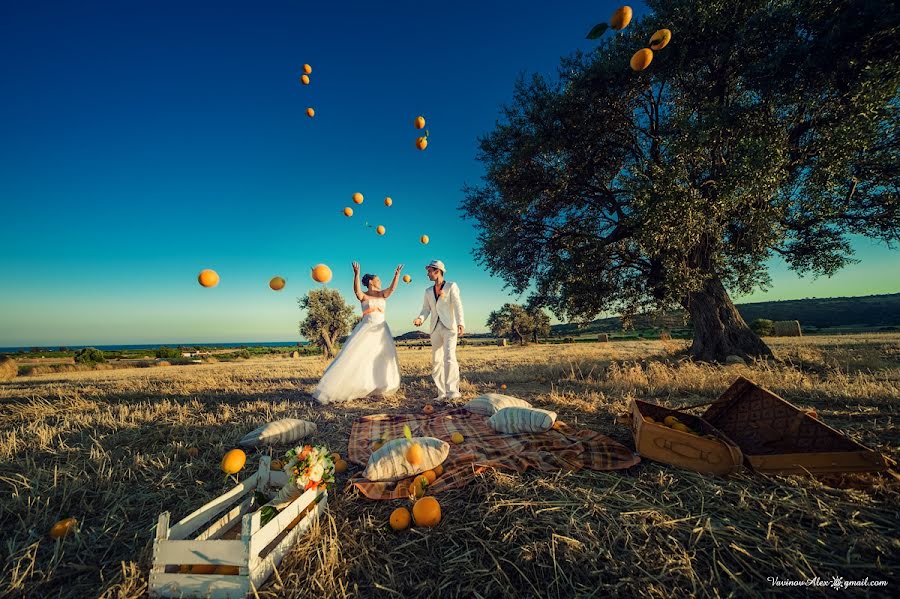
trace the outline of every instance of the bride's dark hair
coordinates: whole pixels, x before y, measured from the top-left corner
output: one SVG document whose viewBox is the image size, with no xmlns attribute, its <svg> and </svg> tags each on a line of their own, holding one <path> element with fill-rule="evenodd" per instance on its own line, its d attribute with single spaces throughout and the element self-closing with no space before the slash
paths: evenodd
<svg viewBox="0 0 900 599">
<path fill-rule="evenodd" d="M 372 274 L 365 274 L 362 278 L 361 282 L 364 286 L 368 287 L 371 280 L 371 279 L 375 278 L 376 275 Z"/>
</svg>

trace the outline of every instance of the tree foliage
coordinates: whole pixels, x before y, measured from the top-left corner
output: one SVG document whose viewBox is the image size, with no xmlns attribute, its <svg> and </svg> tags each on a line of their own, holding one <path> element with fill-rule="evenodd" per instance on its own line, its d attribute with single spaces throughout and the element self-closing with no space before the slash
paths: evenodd
<svg viewBox="0 0 900 599">
<path fill-rule="evenodd" d="M 353 319 L 353 309 L 347 305 L 339 292 L 331 289 L 324 288 L 311 291 L 305 296 L 299 299 L 300 309 L 307 311 L 307 316 L 300 324 L 300 333 L 311 342 L 319 346 L 323 351 L 326 357 L 336 356 L 338 340 L 350 332 Z"/>
<path fill-rule="evenodd" d="M 774 335 L 774 322 L 769 319 L 757 318 L 750 323 L 750 327 L 758 336 L 770 336 Z"/>
<path fill-rule="evenodd" d="M 91 347 L 90 347 L 77 350 L 74 355 L 74 359 L 75 363 L 88 364 L 102 363 L 106 361 L 104 354 L 101 350 Z"/>
<path fill-rule="evenodd" d="M 694 357 L 723 360 L 727 354 L 766 355 L 769 349 L 743 322 L 727 292 L 746 293 L 769 284 L 767 262 L 777 256 L 799 273 L 826 277 L 853 261 L 850 236 L 863 235 L 890 243 L 900 240 L 898 133 L 900 31 L 896 4 L 858 0 L 649 0 L 651 14 L 613 37 L 605 37 L 595 52 L 563 59 L 556 82 L 537 75 L 520 81 L 496 128 L 481 139 L 479 158 L 487 168 L 481 186 L 466 186 L 462 212 L 479 226 L 477 256 L 488 269 L 512 285 L 533 284 L 533 302 L 550 308 L 561 320 L 588 321 L 603 312 L 635 313 L 681 306 L 689 312 L 694 328 Z M 632 72 L 628 58 L 661 27 L 672 29 L 673 39 L 644 72 Z"/>
<path fill-rule="evenodd" d="M 500 338 L 506 338 L 524 344 L 530 341 L 537 342 L 539 337 L 550 336 L 550 317 L 539 308 L 529 309 L 517 304 L 507 303 L 500 309 L 492 312 L 489 316 L 487 324 L 493 335 Z"/>
</svg>

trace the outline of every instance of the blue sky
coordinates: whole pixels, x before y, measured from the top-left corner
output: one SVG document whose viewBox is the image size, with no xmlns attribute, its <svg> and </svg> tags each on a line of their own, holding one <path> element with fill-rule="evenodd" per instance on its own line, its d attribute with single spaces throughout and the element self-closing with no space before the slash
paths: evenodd
<svg viewBox="0 0 900 599">
<path fill-rule="evenodd" d="M 618 3 L 565 1 L 557 3 L 487 2 L 425 3 L 396 1 L 388 3 L 215 2 L 3 3 L 0 7 L 0 71 L 6 92 L 0 95 L 0 240 L 0 346 L 290 340 L 299 339 L 297 299 L 315 286 L 308 268 L 323 261 L 336 271 L 331 286 L 352 298 L 350 261 L 388 280 L 396 264 L 403 262 L 414 283 L 402 286 L 388 306 L 388 320 L 395 334 L 408 331 L 422 301 L 425 263 L 436 256 L 448 265 L 448 277 L 461 285 L 470 331 L 483 331 L 488 313 L 511 299 L 500 281 L 491 278 L 474 262 L 475 229 L 458 215 L 462 184 L 478 182 L 477 138 L 492 128 L 520 72 L 554 73 L 560 56 L 594 45 L 583 37 L 593 24 L 608 18 Z M 884 274 L 897 254 L 864 239 L 855 244 L 862 263 L 830 279 L 801 279 L 773 263 L 774 289 L 743 299 L 759 300 L 896 292 L 900 286 Z M 413 117 L 425 115 L 430 133 L 428 150 L 416 151 Z M 222 280 L 214 290 L 198 287 L 195 277 L 202 268 L 215 268 Z M 285 276 L 288 287 L 276 294 L 266 285 L 273 275 Z M 314 67 L 309 87 L 297 82 L 304 62 Z M 385 225 L 388 234 L 380 238 L 364 222 Z M 354 206 L 349 198 L 356 190 L 366 195 L 364 205 Z M 349 204 L 357 211 L 351 220 L 340 213 Z M 424 233 L 432 239 L 427 247 L 416 241 Z M 305 117 L 307 106 L 316 108 L 315 119 Z M 382 204 L 385 195 L 395 200 L 391 209 Z M 637 18 L 644 7 L 633 2 Z"/>
</svg>

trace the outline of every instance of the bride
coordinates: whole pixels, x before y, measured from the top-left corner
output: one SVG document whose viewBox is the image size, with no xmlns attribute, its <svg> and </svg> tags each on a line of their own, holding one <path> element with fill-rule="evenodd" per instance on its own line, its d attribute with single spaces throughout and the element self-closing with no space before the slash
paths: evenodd
<svg viewBox="0 0 900 599">
<path fill-rule="evenodd" d="M 362 277 L 362 285 L 366 286 L 365 294 L 360 289 L 360 265 L 353 261 L 355 295 L 361 303 L 363 314 L 362 319 L 353 330 L 340 351 L 325 371 L 312 395 L 321 404 L 346 401 L 367 396 L 383 396 L 392 394 L 401 386 L 397 352 L 391 332 L 385 320 L 386 299 L 396 290 L 403 265 L 397 265 L 391 285 L 382 291 L 380 277 L 368 273 Z"/>
</svg>

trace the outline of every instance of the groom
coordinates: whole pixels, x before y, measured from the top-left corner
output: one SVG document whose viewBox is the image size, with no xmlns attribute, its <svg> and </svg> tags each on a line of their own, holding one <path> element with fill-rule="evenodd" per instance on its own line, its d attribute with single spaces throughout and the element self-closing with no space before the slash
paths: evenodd
<svg viewBox="0 0 900 599">
<path fill-rule="evenodd" d="M 457 339 L 464 334 L 464 319 L 462 303 L 458 284 L 444 280 L 445 266 L 441 260 L 433 260 L 426 268 L 428 278 L 435 284 L 426 290 L 422 310 L 413 323 L 416 327 L 421 326 L 426 318 L 431 317 L 431 341 L 433 361 L 432 377 L 438 390 L 438 396 L 435 401 L 460 398 L 459 385 L 459 367 L 456 356 Z"/>
</svg>

